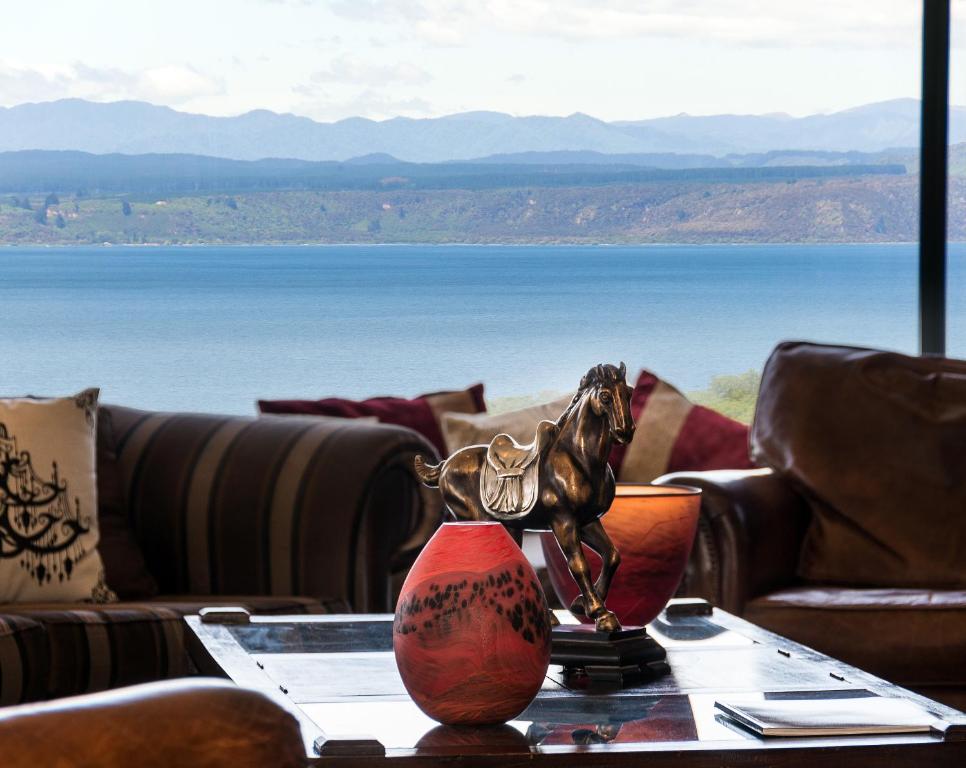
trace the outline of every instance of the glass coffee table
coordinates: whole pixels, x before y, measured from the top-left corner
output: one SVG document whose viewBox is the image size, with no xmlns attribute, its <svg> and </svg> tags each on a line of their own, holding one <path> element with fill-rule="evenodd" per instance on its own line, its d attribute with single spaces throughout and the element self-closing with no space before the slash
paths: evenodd
<svg viewBox="0 0 966 768">
<path fill-rule="evenodd" d="M 579 766 L 640 764 L 645 752 L 649 768 L 664 766 L 770 765 L 847 766 L 907 765 L 966 766 L 966 716 L 698 601 L 673 602 L 647 630 L 667 651 L 671 674 L 628 689 L 599 688 L 552 665 L 540 693 L 525 712 L 503 727 L 443 727 L 422 714 L 405 691 L 393 660 L 391 615 L 330 615 L 250 618 L 242 612 L 187 617 L 192 655 L 201 672 L 231 677 L 236 683 L 263 691 L 287 709 L 300 721 L 308 755 L 320 765 L 411 765 L 460 760 L 460 764 L 506 765 L 516 763 Z M 921 734 L 763 739 L 734 724 L 714 708 L 715 699 L 744 700 L 865 697 L 878 695 L 904 698 L 917 702 L 942 722 L 939 730 Z"/>
</svg>

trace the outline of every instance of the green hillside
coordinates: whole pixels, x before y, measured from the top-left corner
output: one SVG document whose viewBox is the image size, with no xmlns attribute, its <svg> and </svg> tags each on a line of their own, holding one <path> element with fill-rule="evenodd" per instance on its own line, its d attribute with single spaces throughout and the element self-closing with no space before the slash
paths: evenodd
<svg viewBox="0 0 966 768">
<path fill-rule="evenodd" d="M 916 241 L 918 177 L 879 175 L 775 182 L 717 183 L 690 181 L 538 188 L 409 190 L 405 189 L 253 192 L 230 195 L 138 195 L 118 196 L 54 195 L 45 209 L 45 195 L 0 195 L 0 243 L 378 243 L 430 242 L 434 243 L 651 242 L 865 242 Z M 966 240 L 966 178 L 950 180 L 950 238 Z"/>
</svg>

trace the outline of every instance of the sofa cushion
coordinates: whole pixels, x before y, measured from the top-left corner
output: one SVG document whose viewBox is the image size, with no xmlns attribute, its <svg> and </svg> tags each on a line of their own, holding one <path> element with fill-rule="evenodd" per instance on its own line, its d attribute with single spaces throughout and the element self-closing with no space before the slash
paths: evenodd
<svg viewBox="0 0 966 768">
<path fill-rule="evenodd" d="M 183 617 L 208 606 L 242 606 L 254 613 L 279 614 L 323 613 L 344 609 L 344 603 L 298 597 L 252 596 L 165 596 L 150 602 L 91 605 L 45 603 L 0 605 L 1 620 L 17 623 L 24 620 L 42 628 L 43 653 L 39 663 L 32 665 L 24 675 L 34 698 L 54 698 L 191 674 L 193 670 L 187 651 Z M 3 671 L 4 656 L 0 655 L 0 675 Z M 3 650 L 3 637 L 0 629 L 0 654 Z"/>
<path fill-rule="evenodd" d="M 296 596 L 275 596 L 271 595 L 253 596 L 208 596 L 186 595 L 165 595 L 153 599 L 151 603 L 168 607 L 182 615 L 197 614 L 201 608 L 213 606 L 241 606 L 255 614 L 271 615 L 348 613 L 350 609 L 347 603 L 340 599 L 320 599 Z"/>
<path fill-rule="evenodd" d="M 0 706 L 38 700 L 44 696 L 43 674 L 46 664 L 46 641 L 43 625 L 25 616 L 9 615 L 0 615 Z"/>
<path fill-rule="evenodd" d="M 485 410 L 482 384 L 477 384 L 465 390 L 440 392 L 423 395 L 410 399 L 395 397 L 378 397 L 360 401 L 337 398 L 329 398 L 318 400 L 258 400 L 259 411 L 264 414 L 295 414 L 350 418 L 376 417 L 380 422 L 410 428 L 427 438 L 441 455 L 446 455 L 446 446 L 440 423 L 442 415 L 447 412 L 478 413 Z"/>
<path fill-rule="evenodd" d="M 647 370 L 640 372 L 632 394 L 631 408 L 637 430 L 629 446 L 615 445 L 609 460 L 619 482 L 647 483 L 664 474 L 672 472 L 723 469 L 748 469 L 754 466 L 748 455 L 748 427 L 709 408 L 694 404 L 675 388 Z"/>
<path fill-rule="evenodd" d="M 98 511 L 100 540 L 99 549 L 103 561 L 107 585 L 123 600 L 148 599 L 158 594 L 158 585 L 148 570 L 144 557 L 136 541 L 132 527 L 127 517 L 123 493 L 123 484 L 117 452 L 112 413 L 104 407 L 98 410 L 96 447 Z"/>
<path fill-rule="evenodd" d="M 185 676 L 189 671 L 185 650 L 183 621 L 180 613 L 165 606 L 128 603 L 82 606 L 75 604 L 32 604 L 0 606 L 0 614 L 16 613 L 42 624 L 45 630 L 47 658 L 46 674 L 44 698 L 54 698 L 172 677 Z"/>
<path fill-rule="evenodd" d="M 966 588 L 966 410 L 966 361 L 917 357 L 864 349 L 791 342 L 778 345 L 765 367 L 752 432 L 752 455 L 798 486 L 809 499 L 814 515 L 801 552 L 799 574 L 806 580 L 855 586 L 945 588 Z"/>
<path fill-rule="evenodd" d="M 749 601 L 743 618 L 777 633 L 894 682 L 914 688 L 937 684 L 966 687 L 966 591 L 932 591 L 909 589 L 868 589 L 821 587 L 800 587 L 780 591 Z"/>
</svg>

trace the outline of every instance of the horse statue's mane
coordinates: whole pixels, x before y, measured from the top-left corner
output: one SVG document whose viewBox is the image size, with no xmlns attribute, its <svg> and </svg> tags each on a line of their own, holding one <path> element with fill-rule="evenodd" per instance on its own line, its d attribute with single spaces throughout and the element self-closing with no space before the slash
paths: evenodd
<svg viewBox="0 0 966 768">
<path fill-rule="evenodd" d="M 624 375 L 618 367 L 610 364 L 600 364 L 591 368 L 581 379 L 576 392 L 571 402 L 556 421 L 558 427 L 562 426 L 570 417 L 580 402 L 584 394 L 594 386 L 613 384 L 624 379 Z"/>
</svg>

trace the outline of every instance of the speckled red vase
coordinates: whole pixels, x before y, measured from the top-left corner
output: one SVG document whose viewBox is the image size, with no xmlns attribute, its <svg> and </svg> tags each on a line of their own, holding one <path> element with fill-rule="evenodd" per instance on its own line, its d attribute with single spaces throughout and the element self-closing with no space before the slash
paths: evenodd
<svg viewBox="0 0 966 768">
<path fill-rule="evenodd" d="M 700 490 L 683 486 L 664 486 L 618 483 L 616 497 L 610 509 L 600 520 L 621 555 L 621 563 L 613 580 L 606 602 L 607 607 L 614 612 L 623 625 L 645 625 L 655 618 L 674 594 L 683 576 L 695 537 L 700 510 Z M 562 604 L 568 607 L 579 592 L 569 570 L 567 563 L 553 535 L 544 533 L 541 539 L 550 579 Z M 585 546 L 584 550 L 595 581 L 600 571 L 601 558 Z"/>
<path fill-rule="evenodd" d="M 550 657 L 550 629 L 546 599 L 534 571 L 518 546 L 499 523 L 456 522 L 443 524 L 426 546 L 405 580 L 396 609 L 393 634 L 396 663 L 405 687 L 419 708 L 433 719 L 449 725 L 502 723 L 519 715 L 535 697 L 545 677 Z"/>
</svg>

